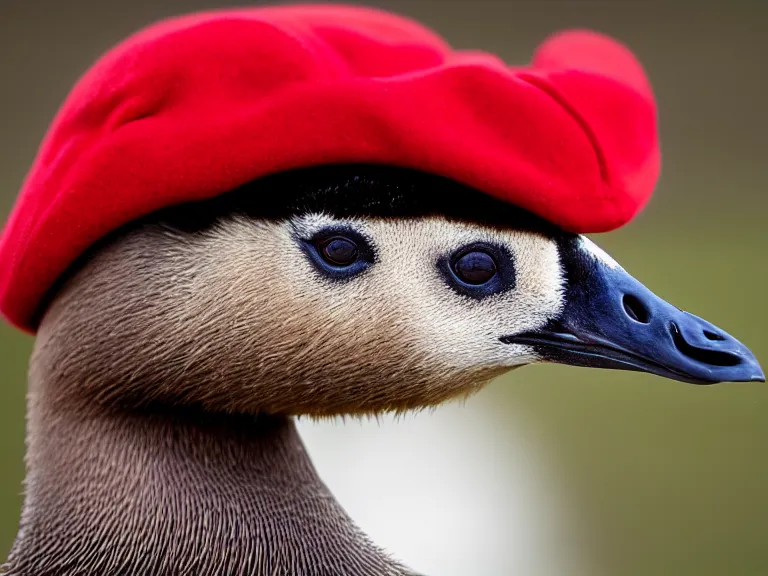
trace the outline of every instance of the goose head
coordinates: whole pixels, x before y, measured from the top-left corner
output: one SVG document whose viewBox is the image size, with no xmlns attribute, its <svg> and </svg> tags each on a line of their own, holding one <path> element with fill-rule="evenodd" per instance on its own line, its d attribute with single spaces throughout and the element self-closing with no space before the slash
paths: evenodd
<svg viewBox="0 0 768 576">
<path fill-rule="evenodd" d="M 155 401 L 191 404 L 217 411 L 325 416 L 398 411 L 434 405 L 453 397 L 470 394 L 500 374 L 525 365 L 544 362 L 641 371 L 694 384 L 765 379 L 751 351 L 721 329 L 656 297 L 585 236 L 567 233 L 519 209 L 448 180 L 408 170 L 380 167 L 353 166 L 307 169 L 263 179 L 206 202 L 175 206 L 121 230 L 88 254 L 83 265 L 67 279 L 41 322 L 37 348 L 46 364 L 60 367 L 75 357 L 68 369 L 82 375 L 73 379 L 102 400 L 142 404 Z"/>
</svg>

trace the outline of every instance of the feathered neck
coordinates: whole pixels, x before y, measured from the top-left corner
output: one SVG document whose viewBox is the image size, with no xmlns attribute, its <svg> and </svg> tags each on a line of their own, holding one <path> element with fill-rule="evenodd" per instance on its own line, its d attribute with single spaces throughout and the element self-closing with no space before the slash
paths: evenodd
<svg viewBox="0 0 768 576">
<path fill-rule="evenodd" d="M 173 576 L 184 574 L 229 575 L 402 575 L 410 573 L 370 542 L 354 524 L 316 474 L 291 417 L 214 415 L 192 410 L 119 412 L 72 393 L 79 388 L 61 382 L 63 374 L 43 376 L 32 367 L 29 398 L 26 497 L 19 533 L 4 573 L 10 576 L 122 575 Z"/>
</svg>

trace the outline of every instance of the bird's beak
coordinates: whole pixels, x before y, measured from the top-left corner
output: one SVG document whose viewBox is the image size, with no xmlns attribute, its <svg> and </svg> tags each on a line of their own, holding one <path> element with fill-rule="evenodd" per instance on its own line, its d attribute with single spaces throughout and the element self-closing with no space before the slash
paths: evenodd
<svg viewBox="0 0 768 576">
<path fill-rule="evenodd" d="M 662 300 L 629 274 L 592 243 L 582 237 L 576 237 L 561 249 L 568 286 L 564 307 L 558 318 L 539 330 L 501 337 L 503 342 L 530 345 L 542 360 L 572 365 L 640 371 L 695 384 L 708 384 L 722 382 L 765 382 L 765 375 L 752 352 L 740 342 L 719 328 Z"/>
</svg>

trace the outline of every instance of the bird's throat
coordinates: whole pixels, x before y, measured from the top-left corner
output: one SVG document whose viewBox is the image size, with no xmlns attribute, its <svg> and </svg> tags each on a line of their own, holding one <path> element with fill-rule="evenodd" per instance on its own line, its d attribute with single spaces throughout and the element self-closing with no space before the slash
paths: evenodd
<svg viewBox="0 0 768 576">
<path fill-rule="evenodd" d="M 35 381 L 34 375 L 30 384 L 26 496 L 19 533 L 3 574 L 18 576 L 116 575 L 173 576 L 182 574 L 229 575 L 401 575 L 410 573 L 377 548 L 361 533 L 319 479 L 291 418 L 215 415 L 189 410 L 123 413 L 71 394 L 73 388 L 54 381 Z"/>
</svg>

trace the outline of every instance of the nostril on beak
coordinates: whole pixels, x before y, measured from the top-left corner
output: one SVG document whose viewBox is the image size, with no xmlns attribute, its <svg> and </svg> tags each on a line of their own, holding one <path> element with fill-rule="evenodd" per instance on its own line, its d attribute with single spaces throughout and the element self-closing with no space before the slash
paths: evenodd
<svg viewBox="0 0 768 576">
<path fill-rule="evenodd" d="M 644 324 L 648 324 L 650 320 L 650 313 L 644 304 L 636 296 L 629 294 L 625 294 L 623 297 L 623 306 L 626 313 L 630 318 L 637 322 Z"/>
<path fill-rule="evenodd" d="M 706 329 L 703 332 L 705 337 L 709 340 L 712 341 L 723 341 L 726 339 L 721 335 Z"/>
<path fill-rule="evenodd" d="M 673 322 L 668 326 L 675 345 L 679 352 L 697 362 L 711 366 L 724 367 L 732 367 L 740 364 L 742 360 L 740 356 L 725 351 L 695 346 L 687 341 L 676 324 Z M 724 340 L 723 337 L 708 330 L 703 331 L 709 340 Z M 710 338 L 707 333 L 712 334 L 716 338 Z"/>
</svg>

